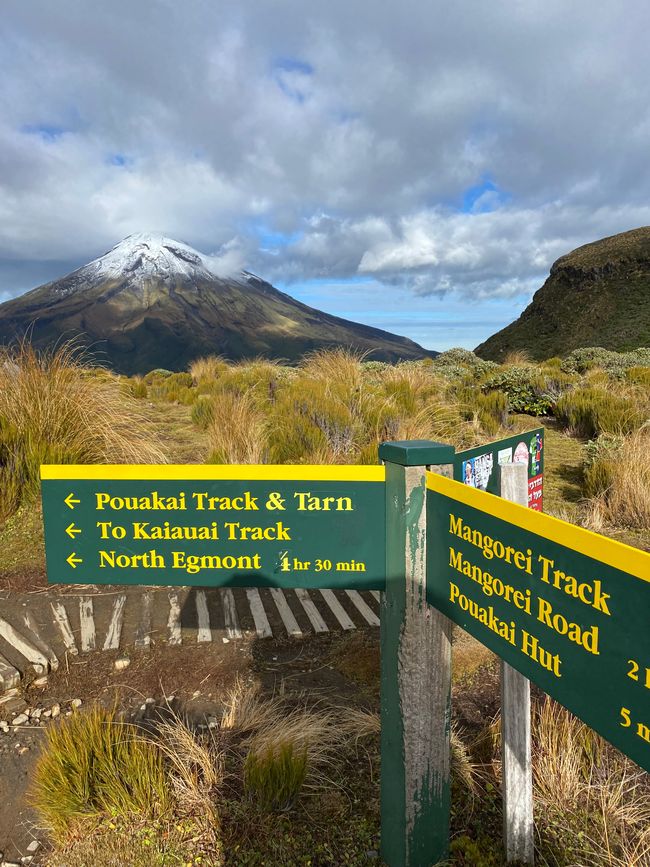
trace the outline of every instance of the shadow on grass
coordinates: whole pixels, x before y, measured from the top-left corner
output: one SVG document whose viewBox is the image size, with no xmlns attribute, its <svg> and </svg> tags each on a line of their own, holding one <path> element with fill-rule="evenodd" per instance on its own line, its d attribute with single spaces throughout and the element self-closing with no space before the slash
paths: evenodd
<svg viewBox="0 0 650 867">
<path fill-rule="evenodd" d="M 558 487 L 563 498 L 567 501 L 573 503 L 578 503 L 583 497 L 584 472 L 583 467 L 570 464 L 562 464 L 555 468 L 555 474 L 561 481 Z"/>
</svg>

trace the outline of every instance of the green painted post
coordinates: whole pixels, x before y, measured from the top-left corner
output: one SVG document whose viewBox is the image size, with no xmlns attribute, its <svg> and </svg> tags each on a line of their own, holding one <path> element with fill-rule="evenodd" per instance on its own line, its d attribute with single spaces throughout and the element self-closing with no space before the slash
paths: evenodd
<svg viewBox="0 0 650 867">
<path fill-rule="evenodd" d="M 378 455 L 386 464 L 387 554 L 386 589 L 381 598 L 381 846 L 383 860 L 391 867 L 430 867 L 447 857 L 449 839 L 450 779 L 451 621 L 426 603 L 426 502 L 425 471 L 427 467 L 448 477 L 453 477 L 454 446 L 428 441 L 383 442 Z"/>
</svg>

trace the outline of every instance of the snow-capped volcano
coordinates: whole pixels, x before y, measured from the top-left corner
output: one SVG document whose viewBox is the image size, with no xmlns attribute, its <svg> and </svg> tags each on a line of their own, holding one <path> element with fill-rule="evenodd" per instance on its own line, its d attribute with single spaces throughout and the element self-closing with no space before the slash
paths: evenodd
<svg viewBox="0 0 650 867">
<path fill-rule="evenodd" d="M 60 292 L 69 293 L 98 281 L 119 281 L 129 284 L 131 288 L 142 287 L 147 283 L 156 282 L 170 286 L 182 281 L 200 281 L 211 280 L 219 276 L 215 270 L 214 259 L 201 253 L 188 245 L 160 234 L 146 233 L 136 233 L 128 236 L 106 253 L 78 269 L 58 283 Z M 234 278 L 244 282 L 249 275 L 244 272 Z"/>
<path fill-rule="evenodd" d="M 302 304 L 247 271 L 231 277 L 217 276 L 213 259 L 182 243 L 159 234 L 132 234 L 103 255 L 57 281 L 48 283 L 0 306 L 0 344 L 10 342 L 29 332 L 33 344 L 43 347 L 73 337 L 89 345 L 97 355 L 121 373 L 145 373 L 157 367 L 183 371 L 194 358 L 213 353 L 234 359 L 257 356 L 296 359 L 306 351 L 325 346 L 342 345 L 370 352 L 373 358 L 389 360 L 423 357 L 432 354 L 405 338 L 326 314 Z"/>
<path fill-rule="evenodd" d="M 215 275 L 209 266 L 207 258 L 191 247 L 162 235 L 139 233 L 128 236 L 104 255 L 86 265 L 82 270 L 104 279 L 118 279 L 125 275 L 130 275 L 142 279 L 172 280 L 178 275 L 194 278 L 209 279 Z"/>
</svg>

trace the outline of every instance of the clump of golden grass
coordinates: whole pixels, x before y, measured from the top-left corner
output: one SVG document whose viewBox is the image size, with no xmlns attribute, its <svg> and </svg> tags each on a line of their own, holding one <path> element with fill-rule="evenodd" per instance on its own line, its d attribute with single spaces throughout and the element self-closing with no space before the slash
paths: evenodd
<svg viewBox="0 0 650 867">
<path fill-rule="evenodd" d="M 211 383 L 218 379 L 221 374 L 227 369 L 228 363 L 221 357 L 213 355 L 197 359 L 190 365 L 189 370 L 192 380 L 195 385 L 202 383 Z"/>
<path fill-rule="evenodd" d="M 538 827 L 543 837 L 546 825 L 551 827 L 555 837 L 559 828 L 582 851 L 589 846 L 589 863 L 607 865 L 645 865 L 650 857 L 650 787 L 647 775 L 611 747 L 591 729 L 547 696 L 534 710 L 533 721 L 534 742 L 533 751 L 534 788 L 538 814 Z"/>
<path fill-rule="evenodd" d="M 84 354 L 70 342 L 51 352 L 38 352 L 26 341 L 15 348 L 2 351 L 0 360 L 0 491 L 19 492 L 26 499 L 38 492 L 40 465 L 44 463 L 161 463 L 165 457 L 137 401 L 124 394 L 118 379 L 109 375 L 97 376 L 86 366 Z"/>
<path fill-rule="evenodd" d="M 330 388 L 335 388 L 342 385 L 348 389 L 360 388 L 362 377 L 362 362 L 367 354 L 341 347 L 318 350 L 308 354 L 304 358 L 300 367 L 307 377 L 323 381 Z"/>
<path fill-rule="evenodd" d="M 221 723 L 220 727 L 222 731 L 235 732 L 246 734 L 273 724 L 281 714 L 281 703 L 275 698 L 261 697 L 259 685 L 246 685 L 239 676 L 235 680 L 233 687 L 228 691 L 224 700 Z"/>
<path fill-rule="evenodd" d="M 613 391 L 609 382 L 607 387 L 585 387 L 566 392 L 557 400 L 556 409 L 557 416 L 575 435 L 591 439 L 602 433 L 625 435 L 639 428 L 646 418 L 636 399 L 627 395 L 619 388 L 618 393 Z"/>
<path fill-rule="evenodd" d="M 142 399 L 148 397 L 148 387 L 141 376 L 134 376 L 130 383 L 130 394 L 135 398 Z"/>
<path fill-rule="evenodd" d="M 260 359 L 223 365 L 218 378 L 211 387 L 185 388 L 187 396 L 179 393 L 174 383 L 178 375 L 166 375 L 156 387 L 184 402 L 193 403 L 192 421 L 209 432 L 209 459 L 214 462 L 252 462 L 333 464 L 378 462 L 377 448 L 382 441 L 409 437 L 446 439 L 460 447 L 473 444 L 484 433 L 494 433 L 499 429 L 505 397 L 485 397 L 486 408 L 475 418 L 470 418 L 445 379 L 430 365 L 412 362 L 393 365 L 363 362 L 363 354 L 340 348 L 310 353 L 297 368 L 286 367 L 278 362 Z"/>
<path fill-rule="evenodd" d="M 75 832 L 85 820 L 98 821 L 104 816 L 119 815 L 141 815 L 152 818 L 163 815 L 171 806 L 168 782 L 161 751 L 155 746 L 138 736 L 134 727 L 118 721 L 115 711 L 95 706 L 87 712 L 74 714 L 47 729 L 44 746 L 35 770 L 32 788 L 32 801 L 55 840 L 62 841 Z"/>
<path fill-rule="evenodd" d="M 624 439 L 618 450 L 604 451 L 587 467 L 587 480 L 590 486 L 589 492 L 593 494 L 589 507 L 589 521 L 593 528 L 604 524 L 643 529 L 650 527 L 650 465 L 647 459 L 650 447 L 650 425 L 646 425 Z"/>
<path fill-rule="evenodd" d="M 291 745 L 293 755 L 306 755 L 307 767 L 306 776 L 311 783 L 317 785 L 321 783 L 323 769 L 333 762 L 336 751 L 348 738 L 349 732 L 342 730 L 338 723 L 338 717 L 333 710 L 296 707 L 278 714 L 255 730 L 245 741 L 248 751 L 261 756 L 270 754 L 278 756 L 285 745 Z"/>
<path fill-rule="evenodd" d="M 340 726 L 342 731 L 347 733 L 356 740 L 373 735 L 379 735 L 381 726 L 380 717 L 377 713 L 359 708 L 349 707 L 341 710 Z"/>
<path fill-rule="evenodd" d="M 642 386 L 646 388 L 650 388 L 650 367 L 637 366 L 626 369 L 625 374 L 626 380 L 631 383 Z"/>
<path fill-rule="evenodd" d="M 213 835 L 220 822 L 215 802 L 225 775 L 225 761 L 223 751 L 216 748 L 215 742 L 208 744 L 198 739 L 179 716 L 173 715 L 171 720 L 161 722 L 158 727 L 158 736 L 153 743 L 158 744 L 167 761 L 170 780 L 177 810 L 186 815 L 195 817 L 207 832 Z"/>
<path fill-rule="evenodd" d="M 430 404 L 421 408 L 416 414 L 404 416 L 400 419 L 395 432 L 395 439 L 430 439 L 454 443 L 465 440 L 471 435 L 467 425 L 463 423 L 458 411 L 458 407 L 442 402 Z"/>
<path fill-rule="evenodd" d="M 529 352 L 520 348 L 519 350 L 512 350 L 506 354 L 502 362 L 503 366 L 521 366 L 534 365 L 534 363 L 531 359 Z"/>
<path fill-rule="evenodd" d="M 228 392 L 223 392 L 214 399 L 212 406 L 212 416 L 207 429 L 210 451 L 210 462 L 229 464 L 257 464 L 266 462 L 268 449 L 268 421 L 262 410 L 256 404 L 252 396 L 247 393 L 239 394 Z"/>
</svg>

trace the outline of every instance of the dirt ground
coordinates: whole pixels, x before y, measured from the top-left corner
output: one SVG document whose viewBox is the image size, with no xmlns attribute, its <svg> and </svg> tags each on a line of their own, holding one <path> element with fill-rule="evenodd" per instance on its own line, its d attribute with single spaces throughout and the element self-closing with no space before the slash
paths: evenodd
<svg viewBox="0 0 650 867">
<path fill-rule="evenodd" d="M 58 704 L 62 715 L 71 712 L 71 701 L 81 698 L 82 708 L 96 700 L 109 707 L 116 701 L 128 719 L 147 726 L 148 722 L 172 711 L 185 717 L 194 726 L 207 725 L 211 716 L 219 717 L 224 696 L 238 676 L 246 683 L 258 683 L 265 694 L 308 694 L 310 699 L 379 710 L 380 655 L 378 631 L 367 629 L 348 634 L 332 634 L 296 640 L 250 639 L 228 644 L 185 645 L 180 647 L 157 646 L 146 652 L 131 654 L 131 664 L 118 673 L 113 666 L 117 653 L 102 652 L 71 660 L 49 676 L 46 687 L 27 686 L 20 694 L 28 706 L 49 709 Z M 0 850 L 8 861 L 26 855 L 28 844 L 35 838 L 43 843 L 32 864 L 44 863 L 47 840 L 29 803 L 29 788 L 31 775 L 50 720 L 35 726 L 25 726 L 0 737 Z M 456 663 L 454 712 L 461 730 L 468 732 L 482 727 L 499 709 L 498 668 L 492 655 L 459 629 L 455 635 Z M 12 718 L 0 704 L 0 720 Z M 471 692 L 465 687 L 473 680 Z"/>
<path fill-rule="evenodd" d="M 188 645 L 177 647 L 160 646 L 131 656 L 131 664 L 123 671 L 115 672 L 114 661 L 118 653 L 103 652 L 72 660 L 50 675 L 45 688 L 27 687 L 7 705 L 11 710 L 22 697 L 26 707 L 48 709 L 59 704 L 62 716 L 71 711 L 71 701 L 81 698 L 82 708 L 96 700 L 107 706 L 117 703 L 129 719 L 147 725 L 147 721 L 172 711 L 186 717 L 192 725 L 206 725 L 210 716 L 220 716 L 223 698 L 238 676 L 246 683 L 259 683 L 266 694 L 308 691 L 312 698 L 321 697 L 339 703 L 359 703 L 366 706 L 376 706 L 379 665 L 378 640 L 369 631 L 355 636 L 351 643 L 347 636 L 316 637 L 300 640 L 250 639 L 228 644 Z M 21 726 L 0 736 L 0 851 L 8 861 L 27 855 L 27 847 L 34 838 L 45 842 L 45 835 L 39 830 L 36 815 L 29 805 L 30 778 L 48 727 L 52 722 L 48 720 L 36 725 Z M 372 660 L 371 671 L 372 685 L 355 682 L 346 672 L 352 656 L 361 652 Z M 0 719 L 11 720 L 11 714 L 0 704 Z M 45 856 L 45 847 L 32 863 L 36 866 Z"/>
</svg>

